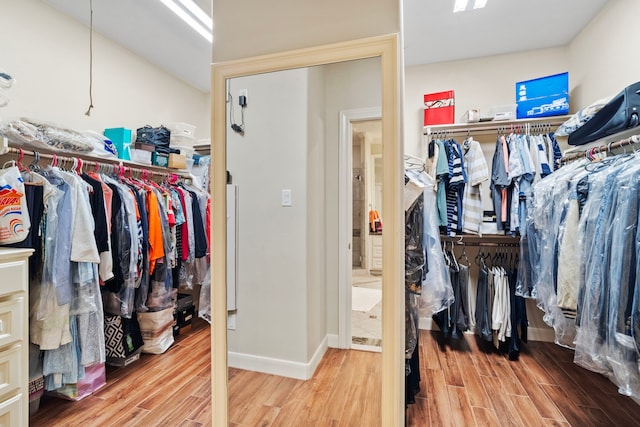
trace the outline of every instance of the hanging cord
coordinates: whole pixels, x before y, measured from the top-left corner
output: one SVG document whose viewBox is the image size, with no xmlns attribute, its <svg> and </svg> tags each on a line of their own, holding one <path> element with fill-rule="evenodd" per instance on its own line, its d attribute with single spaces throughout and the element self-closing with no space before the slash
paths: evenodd
<svg viewBox="0 0 640 427">
<path fill-rule="evenodd" d="M 90 116 L 91 110 L 95 107 L 93 106 L 92 91 L 93 69 L 93 0 L 90 0 L 90 51 L 89 66 L 90 64 L 89 76 L 90 80 L 89 85 L 89 92 L 90 104 L 87 111 L 85 113 L 86 116 Z"/>
<path fill-rule="evenodd" d="M 244 112 L 245 106 L 241 106 L 241 123 L 239 124 L 235 123 L 234 111 L 233 98 L 229 90 L 228 95 L 228 100 L 230 111 L 230 116 L 229 116 L 231 128 L 237 133 L 244 135 L 245 124 L 244 119 Z"/>
</svg>

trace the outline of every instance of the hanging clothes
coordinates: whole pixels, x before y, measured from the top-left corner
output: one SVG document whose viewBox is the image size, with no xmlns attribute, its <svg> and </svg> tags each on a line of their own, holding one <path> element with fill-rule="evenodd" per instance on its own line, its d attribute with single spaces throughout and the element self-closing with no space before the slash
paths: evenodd
<svg viewBox="0 0 640 427">
<path fill-rule="evenodd" d="M 489 180 L 489 172 L 487 164 L 479 142 L 470 137 L 463 142 L 464 162 L 465 172 L 467 179 L 467 185 L 465 185 L 462 207 L 463 214 L 462 227 L 462 232 L 480 235 L 482 235 L 483 209 L 481 184 Z"/>
<path fill-rule="evenodd" d="M 523 267 L 539 271 L 532 284 L 538 304 L 545 312 L 545 321 L 554 328 L 557 344 L 575 347 L 574 362 L 583 367 L 607 375 L 619 388 L 619 393 L 640 399 L 640 327 L 640 320 L 638 308 L 638 254 L 640 249 L 638 227 L 640 201 L 637 190 L 640 185 L 640 165 L 637 154 L 631 155 L 619 155 L 592 164 L 584 160 L 572 163 L 534 184 L 532 210 L 527 217 L 528 248 L 537 252 L 536 256 L 527 258 Z"/>
</svg>

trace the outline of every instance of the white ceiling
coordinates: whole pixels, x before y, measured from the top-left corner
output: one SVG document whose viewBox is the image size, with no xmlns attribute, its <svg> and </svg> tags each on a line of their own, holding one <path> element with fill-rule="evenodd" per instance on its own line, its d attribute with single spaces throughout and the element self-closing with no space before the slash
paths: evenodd
<svg viewBox="0 0 640 427">
<path fill-rule="evenodd" d="M 403 0 L 405 64 L 409 66 L 567 45 L 599 11 L 608 0 L 489 0 L 486 8 L 453 14 L 453 0 Z M 205 93 L 210 90 L 210 71 L 211 45 L 202 37 L 186 25 L 158 0 L 93 0 L 95 30 Z M 87 25 L 89 21 L 89 0 L 42 0 L 58 10 Z M 195 0 L 209 14 L 212 0 Z"/>
<path fill-rule="evenodd" d="M 608 0 L 489 0 L 485 8 L 457 13 L 453 13 L 454 0 L 405 0 L 403 6 L 405 57 L 405 65 L 409 66 L 479 57 L 567 45 L 591 20 Z M 469 10 L 475 0 L 469 0 Z"/>
<path fill-rule="evenodd" d="M 210 91 L 211 44 L 186 24 L 158 0 L 93 0 L 93 22 L 95 31 L 112 40 L 205 93 Z M 89 27 L 90 16 L 89 0 L 41 0 Z M 211 0 L 194 0 L 204 10 L 210 15 Z M 93 55 L 100 55 L 95 50 Z"/>
</svg>

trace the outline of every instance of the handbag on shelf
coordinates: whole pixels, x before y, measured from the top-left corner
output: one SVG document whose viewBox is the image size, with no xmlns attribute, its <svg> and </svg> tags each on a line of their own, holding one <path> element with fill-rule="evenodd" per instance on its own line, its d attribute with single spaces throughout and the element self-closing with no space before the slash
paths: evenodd
<svg viewBox="0 0 640 427">
<path fill-rule="evenodd" d="M 156 146 L 164 146 L 168 147 L 170 143 L 170 130 L 163 126 L 155 127 L 155 128 L 148 125 L 137 129 L 136 142 L 152 144 Z"/>
</svg>

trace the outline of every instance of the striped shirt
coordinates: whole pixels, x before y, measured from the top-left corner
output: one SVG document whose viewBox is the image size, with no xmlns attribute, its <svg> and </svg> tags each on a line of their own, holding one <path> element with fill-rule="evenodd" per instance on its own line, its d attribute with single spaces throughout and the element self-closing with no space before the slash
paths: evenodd
<svg viewBox="0 0 640 427">
<path fill-rule="evenodd" d="M 489 170 L 479 142 L 470 138 L 463 144 L 464 156 L 464 163 L 467 180 L 463 200 L 463 231 L 469 233 L 481 235 L 481 229 L 483 214 L 483 207 L 481 195 L 481 183 L 489 180 Z"/>
</svg>

